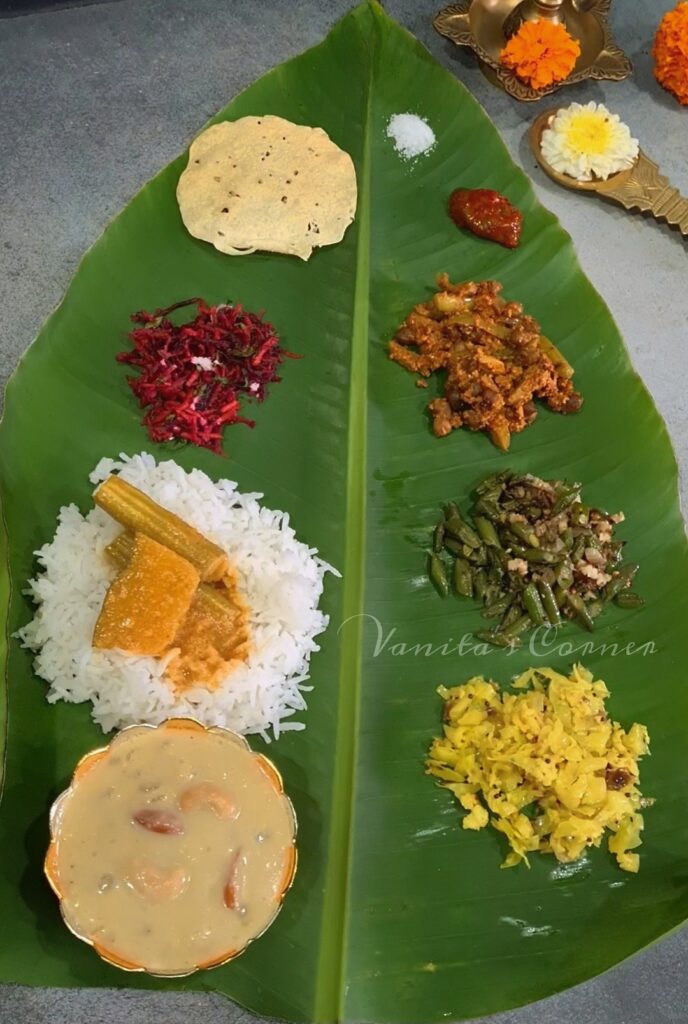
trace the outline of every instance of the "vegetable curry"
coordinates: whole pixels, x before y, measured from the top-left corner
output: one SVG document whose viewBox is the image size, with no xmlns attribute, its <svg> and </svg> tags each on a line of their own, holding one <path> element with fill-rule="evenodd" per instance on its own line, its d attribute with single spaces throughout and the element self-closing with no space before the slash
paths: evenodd
<svg viewBox="0 0 688 1024">
<path fill-rule="evenodd" d="M 572 385 L 573 370 L 556 348 L 541 333 L 539 324 L 524 312 L 520 302 L 507 302 L 500 298 L 501 285 L 494 281 L 452 285 L 444 273 L 438 280 L 440 291 L 427 303 L 417 305 L 398 330 L 389 347 L 389 358 L 421 376 L 420 384 L 436 370 L 445 370 L 444 395 L 429 402 L 434 434 L 441 438 L 462 425 L 473 431 L 485 430 L 500 449 L 508 450 L 512 434 L 524 430 L 538 415 L 533 399 L 540 398 L 555 412 L 573 413 L 581 409 L 582 399 Z"/>
</svg>

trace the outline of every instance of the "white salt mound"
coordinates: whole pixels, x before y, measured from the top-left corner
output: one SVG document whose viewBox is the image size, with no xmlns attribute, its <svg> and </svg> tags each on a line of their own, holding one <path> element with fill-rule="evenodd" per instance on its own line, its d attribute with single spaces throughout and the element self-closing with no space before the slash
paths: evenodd
<svg viewBox="0 0 688 1024">
<path fill-rule="evenodd" d="M 93 631 L 106 591 L 116 572 L 103 551 L 122 528 L 101 509 L 94 507 L 83 517 L 75 505 L 61 507 L 55 538 L 36 553 L 43 572 L 29 583 L 27 592 L 38 606 L 34 619 L 17 633 L 24 646 L 36 652 L 35 671 L 50 684 L 47 701 L 93 702 L 92 716 L 104 732 L 142 722 L 157 724 L 168 717 L 191 716 L 207 725 L 227 727 L 243 734 L 259 733 L 265 737 L 306 727 L 291 717 L 306 710 L 305 691 L 311 652 L 319 650 L 314 638 L 326 628 L 329 619 L 318 609 L 325 572 L 338 572 L 317 557 L 317 552 L 297 540 L 286 513 L 260 506 L 261 494 L 241 494 L 228 479 L 216 483 L 196 468 L 188 474 L 172 460 L 157 463 L 151 455 L 144 453 L 117 461 L 102 458 L 89 478 L 95 485 L 115 472 L 224 548 L 236 570 L 240 588 L 250 610 L 252 649 L 250 657 L 212 691 L 199 686 L 178 696 L 164 678 L 165 660 L 94 649 L 91 645 Z"/>
<path fill-rule="evenodd" d="M 434 146 L 436 139 L 434 133 L 426 121 L 418 116 L 410 113 L 395 114 L 389 119 L 386 135 L 393 140 L 395 149 L 403 159 L 411 159 L 427 152 Z"/>
</svg>

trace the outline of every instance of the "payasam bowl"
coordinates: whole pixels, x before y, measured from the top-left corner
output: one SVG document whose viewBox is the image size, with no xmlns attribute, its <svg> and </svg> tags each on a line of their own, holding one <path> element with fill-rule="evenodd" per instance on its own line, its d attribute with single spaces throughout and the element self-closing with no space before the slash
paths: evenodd
<svg viewBox="0 0 688 1024">
<path fill-rule="evenodd" d="M 251 944 L 262 936 L 274 922 L 280 911 L 285 897 L 292 886 L 296 873 L 298 857 L 296 844 L 297 820 L 292 803 L 285 791 L 281 774 L 272 761 L 263 754 L 253 751 L 248 742 L 243 736 L 222 727 L 207 727 L 193 718 L 171 718 L 158 725 L 143 724 L 130 726 L 119 731 L 109 743 L 86 754 L 77 763 L 70 784 L 54 801 L 49 813 L 50 840 L 44 863 L 44 873 L 59 902 L 61 914 L 65 924 L 75 937 L 93 948 L 103 961 L 124 971 L 146 973 L 152 976 L 174 978 L 190 976 L 198 971 L 221 966 L 240 956 Z M 82 780 L 102 759 L 107 758 L 123 737 L 135 731 L 156 730 L 181 730 L 221 735 L 226 741 L 245 750 L 253 759 L 272 787 L 283 801 L 292 825 L 292 840 L 286 855 L 283 875 L 275 897 L 274 913 L 262 929 L 246 941 L 241 947 L 228 949 L 212 960 L 201 962 L 186 970 L 154 971 L 109 949 L 96 939 L 81 932 L 74 922 L 68 899 L 61 885 L 58 866 L 58 848 L 62 818 L 69 797 Z"/>
</svg>

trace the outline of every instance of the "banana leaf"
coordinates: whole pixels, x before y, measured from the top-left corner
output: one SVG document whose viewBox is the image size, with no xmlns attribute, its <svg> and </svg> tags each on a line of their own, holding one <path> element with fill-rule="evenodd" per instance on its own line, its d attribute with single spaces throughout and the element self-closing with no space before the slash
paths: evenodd
<svg viewBox="0 0 688 1024">
<path fill-rule="evenodd" d="M 0 980 L 42 985 L 207 988 L 223 994 L 262 1014 L 298 1021 L 435 1021 L 470 1017 L 524 1004 L 596 975 L 674 928 L 688 916 L 688 693 L 684 636 L 688 612 L 688 551 L 678 504 L 676 462 L 663 424 L 629 359 L 609 312 L 578 266 L 569 237 L 540 205 L 477 102 L 412 39 L 371 2 L 348 13 L 321 45 L 267 74 L 216 116 L 221 119 L 268 112 L 324 128 L 355 160 L 361 194 L 357 217 L 342 244 L 317 252 L 307 264 L 281 256 L 225 257 L 185 233 L 174 197 L 182 156 L 141 191 L 86 255 L 66 295 L 9 383 L 0 438 L 0 481 L 7 550 L 0 586 L 8 652 L 3 713 L 5 776 L 0 818 Z M 40 868 L 47 840 L 46 810 L 82 754 L 103 742 L 86 706 L 48 705 L 28 654 L 7 637 L 32 615 L 22 587 L 35 568 L 34 551 L 51 537 L 60 504 L 90 505 L 88 473 L 100 456 L 150 449 L 115 353 L 123 348 L 129 313 L 198 295 L 263 311 L 301 361 L 290 362 L 251 431 L 237 426 L 226 433 L 228 457 L 158 445 L 154 453 L 265 493 L 266 504 L 288 510 L 299 535 L 343 572 L 343 582 L 329 580 L 324 603 L 333 621 L 313 662 L 306 732 L 286 735 L 269 751 L 283 772 L 300 820 L 300 871 L 278 922 L 245 955 L 225 967 L 175 983 L 128 975 L 106 965 L 65 930 Z M 642 765 L 643 791 L 657 802 L 648 812 L 639 875 L 622 874 L 603 848 L 564 868 L 548 856 L 532 857 L 532 869 L 499 870 L 504 850 L 495 832 L 463 833 L 453 799 L 423 774 L 423 754 L 441 722 L 436 687 L 483 673 L 504 682 L 532 663 L 563 669 L 580 659 L 611 686 L 611 712 L 625 724 L 645 722 L 653 739 L 653 756 Z M 482 625 L 472 601 L 440 600 L 423 575 L 428 532 L 447 498 L 464 503 L 482 476 L 505 467 L 583 481 L 586 500 L 627 514 L 623 532 L 646 604 L 636 611 L 609 610 L 591 637 L 567 625 L 554 647 L 483 654 L 463 638 Z M 413 387 L 413 378 L 386 358 L 386 342 L 414 303 L 428 298 L 440 270 L 457 280 L 495 278 L 532 313 L 574 366 L 586 405 L 576 418 L 541 411 L 535 424 L 515 438 L 508 458 L 481 436 L 459 431 L 441 441 L 431 435 L 424 410 L 429 394 Z M 444 210 L 449 190 L 459 185 L 498 188 L 525 212 L 521 247 L 512 252 L 454 229 Z M 433 151 L 411 163 L 400 161 L 384 131 L 390 114 L 409 110 L 427 117 L 438 138 Z"/>
</svg>

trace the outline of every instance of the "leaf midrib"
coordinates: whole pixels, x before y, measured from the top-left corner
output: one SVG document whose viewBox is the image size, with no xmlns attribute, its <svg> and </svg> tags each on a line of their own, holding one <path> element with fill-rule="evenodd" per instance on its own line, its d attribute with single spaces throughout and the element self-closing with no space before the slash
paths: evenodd
<svg viewBox="0 0 688 1024">
<path fill-rule="evenodd" d="M 358 728 L 360 708 L 362 623 L 365 582 L 368 340 L 370 273 L 370 129 L 375 43 L 377 39 L 377 23 L 373 27 L 373 40 L 360 28 L 361 45 L 366 48 L 369 67 L 363 122 L 363 146 L 358 177 L 357 241 L 352 310 L 352 328 L 349 391 L 344 564 L 341 631 L 342 643 L 337 697 L 332 815 L 328 839 L 320 945 L 315 988 L 313 1020 L 334 1022 L 343 1018 L 349 919 L 347 911 L 352 855 Z M 358 9 L 348 17 L 364 14 L 372 20 L 376 18 L 375 5 Z"/>
</svg>

